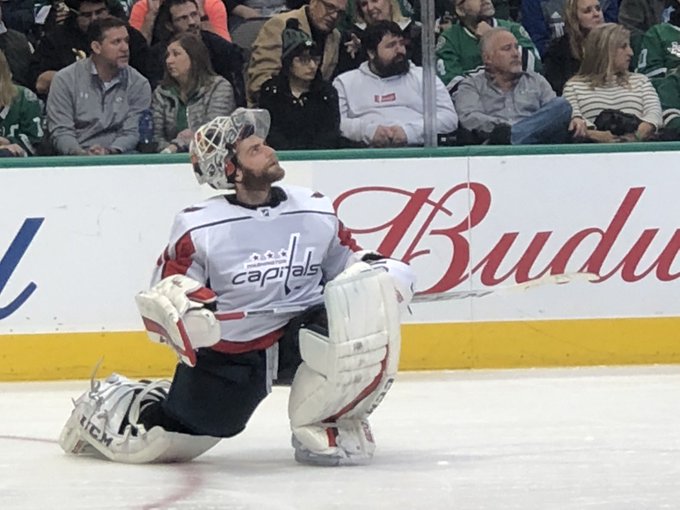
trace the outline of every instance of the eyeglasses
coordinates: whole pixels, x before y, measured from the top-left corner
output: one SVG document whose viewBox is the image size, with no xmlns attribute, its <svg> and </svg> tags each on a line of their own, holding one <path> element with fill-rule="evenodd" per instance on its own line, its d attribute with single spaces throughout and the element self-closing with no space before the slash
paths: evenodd
<svg viewBox="0 0 680 510">
<path fill-rule="evenodd" d="M 302 65 L 308 65 L 312 63 L 312 62 L 316 64 L 318 66 L 321 61 L 321 57 L 319 56 L 302 55 L 294 57 L 295 61 Z"/>
<path fill-rule="evenodd" d="M 93 11 L 82 12 L 75 9 L 69 8 L 69 10 L 78 16 L 88 19 L 92 19 L 96 17 L 99 18 L 109 13 L 108 8 L 103 7 Z"/>
<path fill-rule="evenodd" d="M 332 16 L 336 15 L 341 16 L 345 14 L 345 9 L 337 7 L 326 0 L 318 0 L 323 7 L 325 12 L 327 16 Z"/>
</svg>

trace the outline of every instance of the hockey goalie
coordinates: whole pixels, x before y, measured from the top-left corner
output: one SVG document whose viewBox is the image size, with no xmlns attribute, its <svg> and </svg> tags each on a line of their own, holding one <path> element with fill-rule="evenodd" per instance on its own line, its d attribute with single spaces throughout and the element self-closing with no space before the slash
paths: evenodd
<svg viewBox="0 0 680 510">
<path fill-rule="evenodd" d="M 277 184 L 285 176 L 274 151 L 265 142 L 270 122 L 267 111 L 240 109 L 227 117 L 218 117 L 197 130 L 190 151 L 197 180 L 224 192 L 180 212 L 175 218 L 169 243 L 157 263 L 151 288 L 137 295 L 136 302 L 149 337 L 174 349 L 179 359 L 172 381 L 133 381 L 115 373 L 102 381 L 92 381 L 90 389 L 75 401 L 75 407 L 60 436 L 60 445 L 68 454 L 96 456 L 125 463 L 178 462 L 191 460 L 224 439 L 239 434 L 274 384 L 290 385 L 289 414 L 295 459 L 301 463 L 319 465 L 349 465 L 369 463 L 376 447 L 368 418 L 391 387 L 397 370 L 400 348 L 400 316 L 412 297 L 414 278 L 408 265 L 371 252 L 361 251 L 337 217 L 329 199 L 308 189 Z"/>
</svg>

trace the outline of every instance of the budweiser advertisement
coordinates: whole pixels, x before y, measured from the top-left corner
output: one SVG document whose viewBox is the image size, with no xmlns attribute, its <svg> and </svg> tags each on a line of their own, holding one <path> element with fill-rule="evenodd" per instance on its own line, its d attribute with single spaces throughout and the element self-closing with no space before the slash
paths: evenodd
<svg viewBox="0 0 680 510">
<path fill-rule="evenodd" d="M 584 271 L 598 274 L 598 280 L 559 286 L 546 285 L 520 293 L 498 292 L 482 298 L 413 305 L 410 323 L 677 316 L 680 291 L 679 232 L 680 211 L 673 153 L 616 154 L 349 160 L 285 162 L 287 184 L 310 186 L 332 198 L 340 217 L 360 245 L 409 262 L 416 269 L 419 291 L 438 293 L 453 290 L 500 288 L 550 274 Z M 166 243 L 174 213 L 214 192 L 195 183 L 189 164 L 153 165 L 13 169 L 0 172 L 1 204 L 0 235 L 0 333 L 87 331 L 133 331 L 142 329 L 132 296 L 147 286 L 154 262 Z"/>
</svg>

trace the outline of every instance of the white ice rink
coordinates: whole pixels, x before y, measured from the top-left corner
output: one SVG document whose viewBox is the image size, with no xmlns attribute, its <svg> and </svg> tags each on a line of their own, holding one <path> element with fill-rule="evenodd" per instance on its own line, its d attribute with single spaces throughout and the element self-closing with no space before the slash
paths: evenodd
<svg viewBox="0 0 680 510">
<path fill-rule="evenodd" d="M 85 390 L 87 382 L 0 384 L 0 510 L 104 509 L 351 510 L 421 510 L 545 510 L 562 509 L 635 510 L 680 509 L 680 366 L 656 367 L 414 373 L 403 373 L 372 420 L 378 447 L 374 463 L 368 467 L 316 468 L 297 465 L 292 458 L 286 414 L 287 389 L 277 388 L 256 412 L 245 433 L 222 443 L 195 461 L 184 465 L 132 466 L 63 455 L 55 440 L 71 408 L 70 399 Z"/>
</svg>

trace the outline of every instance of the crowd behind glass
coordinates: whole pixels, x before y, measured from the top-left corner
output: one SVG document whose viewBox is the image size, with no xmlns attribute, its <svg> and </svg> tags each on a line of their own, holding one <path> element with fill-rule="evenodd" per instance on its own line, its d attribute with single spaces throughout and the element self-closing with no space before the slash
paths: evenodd
<svg viewBox="0 0 680 510">
<path fill-rule="evenodd" d="M 196 128 L 217 116 L 227 115 L 240 106 L 268 109 L 273 120 L 268 143 L 277 149 L 324 149 L 423 146 L 424 140 L 422 25 L 420 3 L 400 0 L 32 0 L 3 0 L 0 5 L 0 157 L 187 152 Z M 680 140 L 680 7 L 671 0 L 435 0 L 435 123 L 439 145 L 577 143 L 609 143 Z"/>
</svg>

